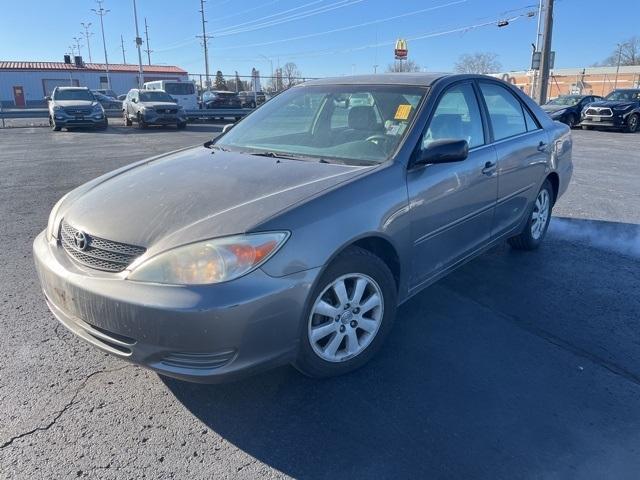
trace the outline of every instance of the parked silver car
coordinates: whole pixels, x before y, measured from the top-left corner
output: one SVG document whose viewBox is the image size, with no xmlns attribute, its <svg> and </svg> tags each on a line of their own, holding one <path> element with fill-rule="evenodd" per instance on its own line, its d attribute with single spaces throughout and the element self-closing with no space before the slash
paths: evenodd
<svg viewBox="0 0 640 480">
<path fill-rule="evenodd" d="M 101 129 L 106 129 L 108 125 L 108 121 L 103 108 L 90 90 L 85 87 L 56 87 L 50 96 L 44 98 L 48 102 L 49 118 L 49 124 L 52 130 L 59 131 L 63 128 L 69 129 L 75 127 L 91 127 Z"/>
<path fill-rule="evenodd" d="M 187 119 L 185 110 L 175 102 L 171 96 L 162 90 L 151 90 L 131 89 L 122 103 L 123 122 L 125 126 L 131 126 L 133 122 L 136 122 L 140 128 L 146 128 L 151 125 L 174 125 L 179 129 L 185 128 L 187 124 Z"/>
<path fill-rule="evenodd" d="M 215 382 L 289 362 L 311 376 L 332 376 L 350 371 L 366 363 L 381 346 L 394 321 L 397 306 L 454 269 L 505 239 L 516 249 L 533 250 L 543 242 L 555 200 L 566 190 L 572 173 L 570 128 L 551 120 L 530 98 L 509 84 L 490 77 L 470 75 L 390 74 L 317 80 L 289 89 L 204 146 L 186 149 L 144 160 L 109 173 L 71 191 L 53 207 L 47 228 L 34 241 L 34 258 L 50 311 L 72 332 L 103 350 L 166 375 L 193 381 Z M 369 104 L 350 105 L 350 98 L 370 98 Z"/>
</svg>

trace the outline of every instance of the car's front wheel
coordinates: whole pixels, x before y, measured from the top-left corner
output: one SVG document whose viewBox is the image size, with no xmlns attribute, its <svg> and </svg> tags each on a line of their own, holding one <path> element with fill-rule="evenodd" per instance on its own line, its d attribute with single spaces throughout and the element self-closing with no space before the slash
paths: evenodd
<svg viewBox="0 0 640 480">
<path fill-rule="evenodd" d="M 132 125 L 132 122 L 127 113 L 126 110 L 123 110 L 123 125 L 127 127 Z"/>
<path fill-rule="evenodd" d="M 361 248 L 351 247 L 339 255 L 325 270 L 311 294 L 304 318 L 299 352 L 295 365 L 304 374 L 315 377 L 326 377 L 344 374 L 359 368 L 370 360 L 381 346 L 389 332 L 395 318 L 397 297 L 395 280 L 389 268 L 380 258 Z"/>
<path fill-rule="evenodd" d="M 572 114 L 569 114 L 566 119 L 566 123 L 569 127 L 570 128 L 575 128 L 578 122 L 576 115 Z"/>
<path fill-rule="evenodd" d="M 521 250 L 533 250 L 539 247 L 543 240 L 546 234 L 551 217 L 553 205 L 553 188 L 549 180 L 545 180 L 537 196 L 528 218 L 526 225 L 520 234 L 514 237 L 509 238 L 508 242 L 513 248 Z"/>
<path fill-rule="evenodd" d="M 630 133 L 634 133 L 638 131 L 640 127 L 640 115 L 634 113 L 634 114 L 630 115 L 627 121 L 627 123 L 626 132 Z"/>
</svg>

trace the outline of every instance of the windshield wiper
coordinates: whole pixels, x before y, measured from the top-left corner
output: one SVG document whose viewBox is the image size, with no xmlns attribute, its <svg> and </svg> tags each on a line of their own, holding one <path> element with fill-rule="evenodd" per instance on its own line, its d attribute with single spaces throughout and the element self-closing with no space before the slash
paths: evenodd
<svg viewBox="0 0 640 480">
<path fill-rule="evenodd" d="M 294 155 L 279 152 L 269 151 L 264 152 L 246 152 L 250 155 L 255 156 L 261 156 L 265 157 L 276 158 L 296 160 L 307 160 L 312 157 L 305 157 Z"/>
</svg>

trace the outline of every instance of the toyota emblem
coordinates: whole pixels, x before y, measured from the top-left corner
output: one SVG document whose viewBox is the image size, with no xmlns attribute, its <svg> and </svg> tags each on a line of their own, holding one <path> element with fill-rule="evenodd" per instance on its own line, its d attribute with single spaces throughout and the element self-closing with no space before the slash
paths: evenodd
<svg viewBox="0 0 640 480">
<path fill-rule="evenodd" d="M 88 239 L 85 233 L 81 231 L 77 231 L 74 235 L 74 243 L 76 247 L 77 248 L 82 251 L 86 250 L 88 246 Z"/>
</svg>

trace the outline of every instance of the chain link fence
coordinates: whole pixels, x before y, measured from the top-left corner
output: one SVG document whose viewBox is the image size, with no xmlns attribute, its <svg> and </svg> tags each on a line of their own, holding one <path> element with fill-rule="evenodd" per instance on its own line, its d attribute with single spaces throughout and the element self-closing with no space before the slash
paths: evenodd
<svg viewBox="0 0 640 480">
<path fill-rule="evenodd" d="M 189 74 L 189 79 L 195 83 L 197 89 L 200 94 L 207 90 L 225 90 L 233 92 L 250 91 L 260 91 L 270 95 L 275 95 L 297 84 L 318 78 L 319 77 L 290 76 L 276 71 L 273 76 L 269 75 L 242 75 L 237 72 L 231 74 L 219 72 L 214 73 L 210 73 L 208 80 L 206 74 L 202 73 L 195 73 Z"/>
</svg>

